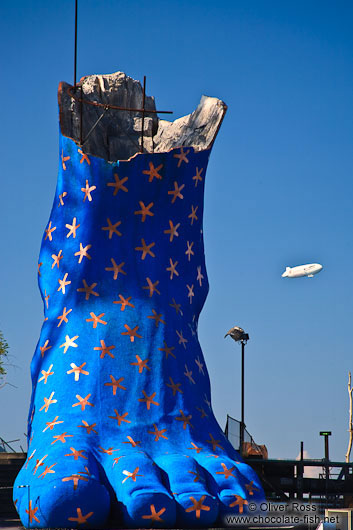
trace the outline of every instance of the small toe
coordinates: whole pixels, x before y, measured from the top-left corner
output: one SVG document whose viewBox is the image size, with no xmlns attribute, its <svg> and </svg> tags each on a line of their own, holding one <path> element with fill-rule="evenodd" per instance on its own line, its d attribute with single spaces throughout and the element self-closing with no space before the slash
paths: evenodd
<svg viewBox="0 0 353 530">
<path fill-rule="evenodd" d="M 177 521 L 180 525 L 193 527 L 197 526 L 201 526 L 205 527 L 210 526 L 216 521 L 218 514 L 218 499 L 208 491 L 205 473 L 201 466 L 190 456 L 178 454 L 166 454 L 158 457 L 157 462 L 160 468 L 164 471 L 168 478 L 170 490 L 173 494 L 177 504 Z"/>
<path fill-rule="evenodd" d="M 222 520 L 226 514 L 239 514 L 246 513 L 249 502 L 259 505 L 265 498 L 265 496 L 259 478 L 251 467 L 243 462 L 232 460 L 226 456 L 220 455 L 216 458 L 212 458 L 205 455 L 199 458 L 211 478 L 210 482 L 212 483 L 211 490 L 218 495 L 219 501 L 219 515 Z"/>
</svg>

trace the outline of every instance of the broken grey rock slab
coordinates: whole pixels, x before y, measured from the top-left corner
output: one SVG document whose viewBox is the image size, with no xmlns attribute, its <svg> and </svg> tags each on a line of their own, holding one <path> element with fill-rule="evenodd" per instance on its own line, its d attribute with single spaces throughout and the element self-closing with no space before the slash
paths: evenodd
<svg viewBox="0 0 353 530">
<path fill-rule="evenodd" d="M 128 111 L 111 109 L 79 102 L 82 93 L 82 99 L 106 105 L 110 105 L 132 109 L 143 109 L 143 89 L 140 83 L 122 72 L 117 72 L 112 74 L 93 75 L 82 78 L 76 89 L 64 82 L 60 83 L 58 92 L 60 125 L 62 134 L 75 140 L 78 144 L 82 143 L 85 153 L 100 157 L 110 161 L 127 160 L 141 150 L 142 113 L 137 110 Z M 146 153 L 165 152 L 178 147 L 192 147 L 196 150 L 208 149 L 214 141 L 227 109 L 226 104 L 217 98 L 202 96 L 200 103 L 194 112 L 172 122 L 158 118 L 157 113 L 147 112 L 156 110 L 154 97 L 145 95 L 145 107 L 143 149 Z"/>
</svg>

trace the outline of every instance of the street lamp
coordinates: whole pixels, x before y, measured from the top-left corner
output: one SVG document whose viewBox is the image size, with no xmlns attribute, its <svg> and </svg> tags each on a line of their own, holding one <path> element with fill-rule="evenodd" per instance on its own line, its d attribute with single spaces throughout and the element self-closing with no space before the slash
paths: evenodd
<svg viewBox="0 0 353 530">
<path fill-rule="evenodd" d="M 249 336 L 241 327 L 235 326 L 227 332 L 224 338 L 229 336 L 236 342 L 240 342 L 241 344 L 242 357 L 241 364 L 241 412 L 240 435 L 240 454 L 243 455 L 244 432 L 245 428 L 244 413 L 244 373 L 245 349 L 245 345 L 249 339 Z"/>
</svg>

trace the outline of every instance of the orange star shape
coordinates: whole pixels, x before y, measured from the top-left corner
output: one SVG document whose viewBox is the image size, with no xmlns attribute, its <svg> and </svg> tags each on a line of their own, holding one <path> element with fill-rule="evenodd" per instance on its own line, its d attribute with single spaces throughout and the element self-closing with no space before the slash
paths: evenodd
<svg viewBox="0 0 353 530">
<path fill-rule="evenodd" d="M 58 281 L 60 285 L 57 291 L 59 291 L 61 290 L 64 295 L 66 292 L 66 286 L 72 283 L 70 282 L 72 281 L 66 281 L 67 277 L 68 277 L 68 273 L 66 273 L 61 281 L 61 279 L 58 280 Z"/>
<path fill-rule="evenodd" d="M 86 477 L 84 477 L 79 474 L 74 474 L 66 478 L 65 476 L 62 480 L 62 482 L 74 481 L 73 482 L 73 486 L 75 492 L 77 488 L 79 480 L 86 481 L 87 483 L 89 479 Z"/>
<path fill-rule="evenodd" d="M 190 305 L 192 302 L 192 300 L 194 296 L 195 296 L 193 291 L 194 287 L 193 283 L 191 286 L 187 285 L 188 293 L 188 295 L 187 295 L 190 301 Z"/>
<path fill-rule="evenodd" d="M 45 455 L 43 458 L 39 459 L 36 460 L 36 464 L 34 468 L 33 474 L 34 476 L 39 468 L 40 467 L 44 465 L 44 461 L 48 456 L 49 455 Z"/>
<path fill-rule="evenodd" d="M 205 417 L 208 417 L 203 408 L 200 408 L 196 407 L 197 409 L 201 414 L 201 419 Z"/>
<path fill-rule="evenodd" d="M 53 260 L 53 263 L 51 267 L 53 269 L 56 265 L 58 269 L 59 268 L 60 260 L 63 259 L 62 250 L 60 250 L 58 254 L 59 255 L 52 254 L 51 256 Z"/>
<path fill-rule="evenodd" d="M 30 456 L 30 457 L 27 458 L 27 462 L 26 463 L 25 468 L 26 470 L 30 461 L 34 456 L 35 452 L 36 454 L 36 449 L 35 449 Z"/>
<path fill-rule="evenodd" d="M 130 301 L 132 297 L 124 298 L 120 293 L 119 296 L 120 300 L 118 301 L 113 301 L 114 304 L 121 304 L 121 311 L 124 311 L 127 306 L 134 308 L 135 307 Z"/>
<path fill-rule="evenodd" d="M 151 404 L 153 404 L 157 406 L 159 406 L 159 403 L 152 400 L 156 396 L 156 392 L 155 392 L 149 396 L 148 396 L 144 390 L 142 392 L 145 397 L 143 398 L 139 398 L 138 401 L 141 402 L 145 402 L 146 404 L 147 410 L 150 410 L 151 406 Z"/>
<path fill-rule="evenodd" d="M 81 263 L 83 259 L 83 257 L 86 257 L 87 259 L 91 259 L 91 257 L 88 253 L 88 250 L 93 246 L 90 244 L 86 245 L 88 246 L 83 247 L 82 243 L 80 243 L 80 250 L 73 255 L 78 256 L 79 256 L 78 264 L 79 263 Z"/>
<path fill-rule="evenodd" d="M 93 322 L 93 327 L 94 329 L 97 328 L 97 324 L 100 323 L 104 325 L 107 325 L 107 322 L 101 319 L 105 314 L 106 313 L 101 313 L 101 314 L 97 316 L 92 312 L 90 312 L 91 319 L 86 319 L 87 322 Z"/>
<path fill-rule="evenodd" d="M 139 370 L 139 373 L 142 373 L 144 368 L 150 371 L 150 367 L 147 366 L 148 359 L 143 360 L 138 356 L 140 355 L 136 355 L 137 362 L 131 363 L 130 364 L 134 366 L 138 366 Z"/>
<path fill-rule="evenodd" d="M 152 207 L 154 204 L 153 202 L 149 203 L 146 207 L 145 204 L 141 201 L 139 201 L 139 204 L 141 208 L 141 210 L 135 211 L 134 214 L 137 215 L 141 215 L 141 221 L 144 222 L 145 222 L 147 216 L 154 216 L 154 213 L 150 211 Z"/>
<path fill-rule="evenodd" d="M 196 174 L 193 178 L 193 179 L 195 182 L 195 187 L 197 187 L 199 181 L 200 183 L 203 180 L 201 176 L 202 172 L 203 172 L 203 168 L 202 167 L 199 171 L 198 167 L 196 167 Z"/>
<path fill-rule="evenodd" d="M 39 347 L 41 354 L 42 359 L 44 357 L 44 353 L 49 350 L 52 346 L 48 346 L 49 342 L 49 339 L 45 341 L 44 345 Z"/>
<path fill-rule="evenodd" d="M 149 170 L 143 170 L 143 174 L 149 175 L 149 182 L 152 182 L 154 178 L 159 179 L 159 180 L 163 178 L 162 177 L 158 172 L 162 169 L 163 165 L 164 164 L 161 164 L 157 167 L 156 168 L 152 162 L 149 162 Z"/>
<path fill-rule="evenodd" d="M 54 395 L 55 392 L 53 391 L 50 396 L 49 398 L 44 397 L 44 400 L 45 404 L 38 410 L 42 411 L 44 408 L 46 413 L 47 412 L 51 404 L 57 403 L 57 400 L 52 399 Z"/>
<path fill-rule="evenodd" d="M 173 396 L 175 396 L 177 392 L 181 393 L 181 394 L 183 393 L 181 389 L 180 390 L 181 383 L 174 383 L 173 379 L 170 376 L 169 379 L 171 383 L 166 383 L 166 387 L 167 386 L 171 388 L 173 392 Z"/>
<path fill-rule="evenodd" d="M 131 444 L 132 447 L 137 447 L 141 445 L 141 442 L 139 441 L 134 441 L 132 437 L 131 436 L 127 436 L 128 441 L 126 442 L 122 442 L 126 444 Z"/>
<path fill-rule="evenodd" d="M 73 453 L 65 454 L 65 456 L 74 456 L 74 460 L 76 461 L 80 457 L 84 459 L 89 459 L 83 455 L 84 450 L 77 450 L 73 447 L 70 447 L 70 448 L 72 452 Z"/>
<path fill-rule="evenodd" d="M 29 504 L 29 510 L 25 509 L 25 511 L 29 516 L 30 523 L 31 525 L 34 519 L 37 523 L 40 523 L 40 521 L 35 515 L 38 510 L 38 506 L 33 509 L 32 508 L 32 502 L 30 499 Z"/>
<path fill-rule="evenodd" d="M 191 218 L 191 225 L 193 225 L 194 220 L 197 221 L 198 219 L 197 214 L 196 216 L 197 209 L 198 211 L 198 206 L 195 207 L 195 209 L 193 205 L 191 207 L 192 211 L 191 212 L 188 216 L 188 218 Z"/>
<path fill-rule="evenodd" d="M 149 290 L 149 296 L 152 297 L 154 293 L 155 292 L 160 295 L 160 291 L 158 290 L 156 286 L 159 284 L 159 281 L 157 281 L 153 283 L 150 278 L 147 277 L 146 279 L 147 283 L 147 286 L 143 286 L 142 289 Z"/>
<path fill-rule="evenodd" d="M 174 182 L 174 190 L 170 190 L 168 191 L 168 195 L 173 195 L 171 203 L 173 204 L 176 200 L 178 198 L 182 199 L 185 197 L 181 194 L 181 190 L 185 187 L 185 184 L 183 184 L 179 187 L 177 182 L 175 180 Z"/>
<path fill-rule="evenodd" d="M 110 375 L 111 382 L 110 383 L 108 382 L 103 385 L 106 386 L 111 386 L 113 391 L 113 395 L 115 396 L 116 394 L 117 388 L 121 389 L 126 390 L 126 387 L 122 386 L 121 383 L 124 379 L 122 376 L 120 379 L 116 380 L 113 375 Z"/>
<path fill-rule="evenodd" d="M 82 425 L 78 425 L 78 427 L 87 429 L 86 430 L 86 433 L 89 434 L 92 432 L 96 434 L 98 434 L 98 433 L 94 428 L 96 425 L 96 423 L 90 425 L 84 420 L 82 420 Z"/>
<path fill-rule="evenodd" d="M 198 266 L 197 269 L 197 281 L 198 281 L 200 286 L 202 286 L 202 279 L 204 279 L 204 277 L 202 273 L 201 272 L 201 266 Z"/>
<path fill-rule="evenodd" d="M 63 152 L 63 148 L 62 150 L 61 157 L 62 165 L 64 172 L 67 168 L 65 162 L 68 162 L 66 161 L 70 160 L 70 156 L 64 156 Z"/>
<path fill-rule="evenodd" d="M 121 221 L 119 221 L 114 224 L 113 225 L 108 217 L 107 220 L 108 226 L 107 226 L 100 228 L 104 231 L 109 231 L 109 239 L 112 239 L 113 234 L 115 234 L 119 236 L 123 236 L 121 232 L 117 230 L 117 227 L 121 225 Z"/>
<path fill-rule="evenodd" d="M 122 178 L 121 180 L 116 172 L 114 175 L 115 182 L 110 182 L 106 185 L 109 187 L 113 187 L 114 189 L 113 196 L 117 195 L 117 194 L 120 189 L 125 192 L 128 192 L 128 190 L 124 185 L 124 184 L 128 179 L 128 177 L 127 177 Z"/>
<path fill-rule="evenodd" d="M 54 441 L 50 444 L 52 445 L 59 441 L 63 442 L 61 443 L 66 443 L 66 437 L 73 437 L 73 435 L 69 435 L 65 432 L 60 435 L 53 436 Z"/>
<path fill-rule="evenodd" d="M 41 263 L 38 263 L 38 275 L 41 276 L 40 268 L 43 264 L 43 262 L 39 262 Z"/>
<path fill-rule="evenodd" d="M 88 157 L 82 150 L 83 149 L 78 149 L 78 153 L 81 154 L 81 158 L 80 163 L 82 164 L 85 160 L 89 166 L 91 162 L 90 161 Z"/>
<path fill-rule="evenodd" d="M 155 257 L 155 255 L 151 250 L 152 247 L 156 245 L 155 244 L 153 241 L 152 243 L 148 245 L 146 244 L 144 239 L 141 239 L 141 245 L 143 245 L 139 247 L 135 247 L 136 252 L 137 251 L 141 251 L 142 252 L 141 259 L 143 260 L 145 259 L 147 254 L 151 256 L 151 257 Z"/>
<path fill-rule="evenodd" d="M 135 481 L 136 483 L 136 477 L 140 476 L 144 476 L 139 474 L 138 475 L 139 467 L 136 467 L 134 471 L 132 472 L 125 470 L 121 472 L 127 477 L 123 479 L 122 483 L 125 483 L 130 477 L 134 483 Z"/>
<path fill-rule="evenodd" d="M 243 513 L 243 506 L 248 504 L 248 502 L 247 500 L 242 498 L 241 496 L 233 494 L 235 495 L 233 496 L 237 499 L 230 504 L 229 503 L 229 507 L 233 507 L 238 506 L 238 509 L 240 514 Z"/>
<path fill-rule="evenodd" d="M 162 314 L 157 314 L 157 313 L 153 308 L 152 311 L 153 315 L 151 315 L 147 316 L 147 318 L 156 320 L 155 321 L 156 328 L 157 327 L 159 327 L 159 323 L 167 324 L 166 323 L 163 319 L 162 321 Z"/>
<path fill-rule="evenodd" d="M 187 241 L 187 249 L 185 253 L 188 257 L 188 261 L 190 261 L 191 257 L 191 255 L 194 255 L 194 253 L 192 249 L 192 248 L 194 244 L 194 242 L 189 243 L 189 241 Z"/>
<path fill-rule="evenodd" d="M 44 433 L 47 429 L 53 430 L 53 429 L 55 425 L 63 423 L 63 421 L 57 421 L 59 417 L 60 416 L 56 416 L 53 421 L 49 422 L 46 422 L 46 426 L 47 425 L 43 430 Z"/>
<path fill-rule="evenodd" d="M 49 293 L 48 296 L 45 289 L 45 297 L 44 297 L 46 304 L 46 306 L 47 310 L 49 306 L 48 301 L 50 297 Z"/>
<path fill-rule="evenodd" d="M 189 379 L 190 383 L 195 384 L 196 384 L 193 378 L 192 377 L 192 371 L 189 371 L 189 370 L 186 364 L 185 365 L 185 370 L 184 375 Z"/>
<path fill-rule="evenodd" d="M 90 512 L 85 515 L 85 516 L 83 515 L 81 510 L 78 506 L 77 511 L 77 517 L 69 517 L 68 520 L 71 521 L 77 522 L 79 525 L 87 523 L 87 519 L 91 517 L 94 513 L 95 512 Z"/>
<path fill-rule="evenodd" d="M 118 463 L 121 458 L 124 458 L 124 456 L 121 456 L 117 457 L 113 459 L 113 463 L 112 467 L 113 467 Z"/>
<path fill-rule="evenodd" d="M 179 340 L 178 344 L 182 344 L 185 349 L 186 349 L 186 343 L 189 341 L 183 337 L 182 331 L 180 331 L 180 332 L 176 330 L 176 332 L 179 338 Z"/>
<path fill-rule="evenodd" d="M 172 301 L 174 303 L 170 304 L 169 305 L 175 309 L 177 314 L 179 314 L 179 312 L 182 316 L 183 314 L 183 313 L 181 309 L 181 304 L 177 304 L 174 298 L 173 297 Z"/>
<path fill-rule="evenodd" d="M 121 262 L 118 266 L 116 263 L 114 259 L 112 257 L 111 260 L 113 266 L 105 268 L 106 271 L 112 271 L 114 272 L 113 279 L 116 280 L 119 274 L 120 273 L 125 275 L 127 274 L 122 268 L 125 264 L 125 262 Z"/>
<path fill-rule="evenodd" d="M 48 369 L 47 371 L 43 370 L 40 372 L 43 374 L 41 378 L 38 381 L 38 383 L 44 380 L 44 384 L 48 383 L 47 382 L 47 379 L 49 376 L 54 374 L 54 372 L 50 370 L 53 368 L 53 364 L 51 364 Z"/>
<path fill-rule="evenodd" d="M 73 238 L 76 238 L 76 232 L 77 230 L 80 226 L 80 224 L 76 224 L 78 218 L 74 217 L 72 223 L 72 225 L 68 224 L 67 224 L 64 226 L 70 230 L 66 236 L 68 239 L 72 234 Z"/>
<path fill-rule="evenodd" d="M 50 242 L 51 240 L 52 242 L 52 232 L 56 230 L 56 227 L 51 227 L 52 222 L 50 220 L 48 227 L 45 231 L 46 235 L 45 238 L 45 241 L 48 237 Z"/>
<path fill-rule="evenodd" d="M 70 365 L 72 369 L 66 372 L 69 376 L 72 372 L 74 375 L 74 379 L 75 381 L 79 381 L 79 378 L 81 374 L 85 375 L 89 375 L 89 372 L 82 369 L 88 363 L 85 362 L 78 366 L 74 363 L 71 363 Z"/>
<path fill-rule="evenodd" d="M 199 369 L 199 372 L 203 374 L 204 376 L 204 372 L 203 369 L 204 365 L 199 358 L 199 356 L 196 360 L 195 358 L 195 363 L 196 363 Z"/>
<path fill-rule="evenodd" d="M 204 495 L 197 501 L 194 497 L 190 497 L 191 502 L 192 500 L 193 505 L 185 510 L 187 512 L 191 512 L 195 511 L 196 518 L 199 519 L 201 515 L 201 511 L 210 511 L 210 507 L 206 505 L 203 505 L 204 500 L 206 499 L 206 495 Z"/>
<path fill-rule="evenodd" d="M 77 348 L 78 346 L 75 342 L 79 337 L 80 336 L 75 336 L 71 338 L 67 335 L 65 337 L 65 343 L 59 346 L 60 348 L 64 347 L 64 352 L 63 352 L 65 355 L 69 347 L 72 347 Z"/>
<path fill-rule="evenodd" d="M 192 447 L 191 447 L 187 449 L 194 450 L 195 450 L 198 455 L 202 450 L 202 448 L 197 446 L 197 445 L 192 442 L 191 443 Z"/>
<path fill-rule="evenodd" d="M 92 191 L 96 190 L 96 186 L 89 186 L 88 180 L 86 180 L 86 186 L 83 188 L 82 186 L 81 190 L 84 194 L 83 203 L 88 197 L 88 201 L 91 202 L 93 200 L 91 194 Z"/>
<path fill-rule="evenodd" d="M 213 434 L 209 433 L 210 437 L 210 440 L 206 440 L 206 442 L 212 445 L 212 449 L 213 453 L 217 448 L 223 449 L 223 447 L 219 444 L 219 440 L 215 440 L 212 435 Z"/>
<path fill-rule="evenodd" d="M 190 474 L 196 475 L 195 476 L 195 477 L 193 481 L 195 484 L 195 482 L 199 482 L 200 481 L 200 477 L 199 472 L 189 471 L 187 472 Z"/>
<path fill-rule="evenodd" d="M 89 300 L 90 295 L 92 295 L 98 297 L 99 295 L 98 293 L 93 290 L 97 285 L 97 283 L 92 283 L 91 287 L 90 285 L 89 287 L 85 279 L 82 279 L 84 287 L 80 288 L 77 289 L 78 292 L 82 292 L 85 293 L 85 300 Z"/>
<path fill-rule="evenodd" d="M 160 438 L 167 439 L 169 438 L 163 434 L 168 430 L 166 429 L 158 430 L 156 424 L 153 424 L 153 426 L 155 430 L 153 431 L 148 431 L 148 433 L 153 435 L 155 436 L 155 440 L 154 441 L 158 442 Z"/>
<path fill-rule="evenodd" d="M 84 398 L 83 399 L 80 395 L 76 395 L 76 397 L 78 400 L 79 401 L 71 406 L 74 407 L 79 406 L 81 407 L 81 411 L 84 411 L 87 405 L 88 406 L 94 407 L 94 405 L 87 400 L 90 398 L 91 394 L 89 394 Z"/>
<path fill-rule="evenodd" d="M 130 337 L 130 341 L 133 342 L 134 342 L 135 338 L 142 338 L 142 336 L 137 333 L 137 331 L 139 328 L 139 326 L 137 325 L 132 329 L 126 324 L 124 324 L 124 327 L 128 330 L 125 332 L 120 333 L 123 335 L 126 335 Z"/>
<path fill-rule="evenodd" d="M 166 268 L 166 270 L 170 272 L 170 278 L 172 281 L 174 274 L 179 277 L 179 274 L 177 270 L 176 269 L 177 264 L 178 266 L 178 261 L 177 261 L 173 263 L 172 259 L 171 258 L 169 259 L 170 263 L 170 267 Z"/>
<path fill-rule="evenodd" d="M 177 357 L 171 352 L 176 348 L 174 347 L 168 347 L 166 342 L 164 340 L 164 348 L 159 348 L 158 347 L 159 351 L 164 351 L 166 354 L 166 359 L 170 355 L 175 358 Z"/>
<path fill-rule="evenodd" d="M 64 202 L 63 198 L 67 196 L 67 192 L 64 191 L 63 193 L 59 195 L 59 202 L 58 204 L 59 208 L 60 206 L 64 206 Z"/>
<path fill-rule="evenodd" d="M 261 491 L 253 485 L 254 480 L 253 482 L 252 480 L 250 483 L 245 485 L 245 487 L 251 497 L 254 493 L 254 491 Z"/>
<path fill-rule="evenodd" d="M 114 349 L 115 347 L 114 345 L 108 346 L 107 347 L 104 340 L 100 340 L 101 346 L 102 347 L 95 347 L 94 350 L 101 351 L 100 358 L 104 358 L 106 354 L 107 355 L 108 355 L 112 358 L 114 358 L 114 354 L 112 354 L 110 350 Z"/>
<path fill-rule="evenodd" d="M 118 449 L 113 449 L 115 448 L 111 447 L 107 449 L 105 449 L 101 446 L 99 446 L 99 451 L 105 454 L 107 454 L 111 456 L 113 453 L 114 452 L 118 451 Z"/>
<path fill-rule="evenodd" d="M 123 413 L 125 414 L 120 415 L 116 409 L 114 409 L 116 416 L 107 416 L 110 418 L 117 421 L 118 422 L 118 426 L 120 426 L 122 422 L 131 423 L 131 421 L 124 418 L 129 415 L 128 414 L 128 412 Z"/>
<path fill-rule="evenodd" d="M 157 512 L 156 513 L 155 505 L 151 504 L 150 506 L 151 514 L 149 515 L 144 515 L 143 514 L 142 519 L 150 520 L 154 522 L 163 522 L 163 520 L 160 516 L 166 511 L 166 508 L 163 508 Z"/>
<path fill-rule="evenodd" d="M 231 477 L 235 478 L 235 477 L 232 473 L 236 468 L 236 466 L 232 466 L 231 468 L 227 468 L 227 466 L 223 463 L 221 463 L 221 465 L 223 469 L 223 471 L 216 472 L 216 474 L 224 474 L 224 478 L 227 479 L 228 479 Z"/>
<path fill-rule="evenodd" d="M 170 238 L 169 241 L 172 242 L 174 237 L 178 237 L 179 235 L 178 231 L 177 231 L 180 226 L 180 223 L 179 223 L 175 225 L 173 223 L 170 219 L 169 221 L 169 226 L 171 227 L 167 230 L 164 230 L 165 235 L 166 234 L 170 234 Z"/>
<path fill-rule="evenodd" d="M 183 422 L 183 429 L 185 430 L 187 426 L 187 425 L 192 428 L 193 428 L 193 426 L 190 421 L 192 417 L 192 415 L 185 416 L 184 412 L 180 409 L 180 411 L 179 411 L 181 415 L 180 417 L 176 417 L 175 419 Z"/>
<path fill-rule="evenodd" d="M 182 162 L 188 163 L 189 161 L 187 157 L 190 151 L 190 149 L 188 149 L 185 153 L 183 147 L 181 147 L 180 150 L 180 154 L 176 154 L 172 155 L 176 158 L 178 158 L 178 163 L 177 167 L 179 168 Z"/>
</svg>

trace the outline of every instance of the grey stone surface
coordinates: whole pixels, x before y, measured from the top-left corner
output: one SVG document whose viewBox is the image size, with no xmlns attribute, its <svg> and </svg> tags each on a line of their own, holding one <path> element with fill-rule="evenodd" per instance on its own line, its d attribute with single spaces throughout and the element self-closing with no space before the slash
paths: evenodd
<svg viewBox="0 0 353 530">
<path fill-rule="evenodd" d="M 181 146 L 194 147 L 196 151 L 210 147 L 216 136 L 227 108 L 221 100 L 203 95 L 199 105 L 193 113 L 171 122 L 159 119 L 157 115 L 147 111 L 156 109 L 154 98 L 146 95 L 145 103 L 144 136 L 144 152 L 163 152 Z M 142 121 L 140 112 L 115 110 L 84 104 L 82 106 L 82 136 L 84 152 L 111 161 L 126 160 L 140 151 Z M 75 93 L 76 97 L 81 97 L 81 87 L 84 100 L 123 107 L 142 109 L 143 90 L 140 82 L 133 79 L 122 72 L 117 72 L 112 74 L 102 75 L 93 75 L 82 78 Z M 72 87 L 63 81 L 59 86 L 59 95 L 60 123 L 62 134 L 80 143 L 81 134 L 80 103 L 71 97 L 68 90 L 74 91 Z M 99 121 L 92 132 L 90 132 L 98 119 Z"/>
</svg>

